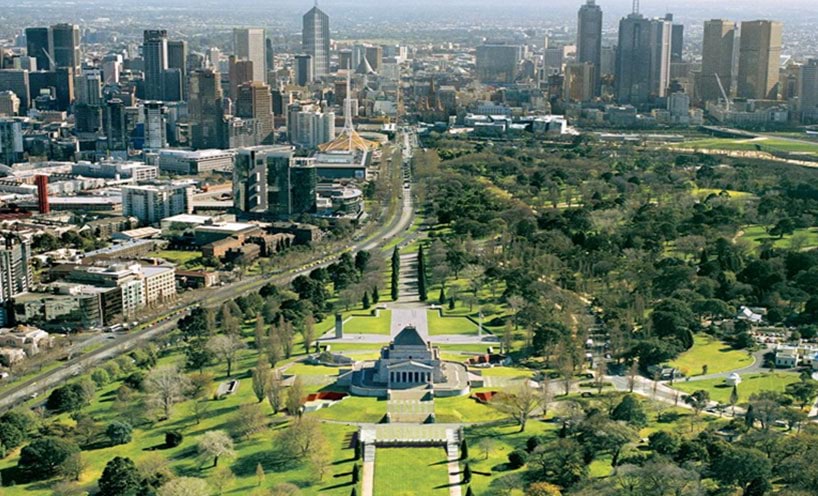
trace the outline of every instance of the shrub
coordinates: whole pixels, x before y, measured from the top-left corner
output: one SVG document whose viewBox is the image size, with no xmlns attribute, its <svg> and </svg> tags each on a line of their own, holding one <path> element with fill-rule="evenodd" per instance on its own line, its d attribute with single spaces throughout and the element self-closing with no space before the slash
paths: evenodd
<svg viewBox="0 0 818 496">
<path fill-rule="evenodd" d="M 165 443 L 167 447 L 175 447 L 179 446 L 182 442 L 183 436 L 180 432 L 174 431 L 170 431 L 165 434 Z"/>
<path fill-rule="evenodd" d="M 525 465 L 527 461 L 528 455 L 525 451 L 521 450 L 515 450 L 510 452 L 508 456 L 509 466 L 512 469 L 516 469 L 521 467 Z"/>
<path fill-rule="evenodd" d="M 546 443 L 545 437 L 541 436 L 532 436 L 527 439 L 526 444 L 526 450 L 530 453 L 534 452 L 537 447 Z"/>
<path fill-rule="evenodd" d="M 91 373 L 91 378 L 97 387 L 102 387 L 110 382 L 110 375 L 106 370 L 102 369 L 96 369 Z"/>
<path fill-rule="evenodd" d="M 119 445 L 129 443 L 132 439 L 132 427 L 128 422 L 114 421 L 106 427 L 106 434 L 111 441 L 112 445 Z"/>
</svg>

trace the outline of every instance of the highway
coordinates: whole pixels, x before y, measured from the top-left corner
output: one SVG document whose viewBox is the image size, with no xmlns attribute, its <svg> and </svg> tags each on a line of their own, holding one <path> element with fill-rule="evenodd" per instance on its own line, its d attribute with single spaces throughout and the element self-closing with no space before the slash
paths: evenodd
<svg viewBox="0 0 818 496">
<path fill-rule="evenodd" d="M 408 230 L 414 220 L 414 208 L 409 181 L 403 187 L 401 207 L 397 214 L 386 224 L 364 239 L 355 241 L 347 250 L 340 251 L 329 256 L 321 256 L 296 268 L 291 268 L 281 273 L 267 277 L 259 276 L 242 280 L 235 283 L 213 289 L 197 304 L 177 306 L 167 312 L 151 325 L 136 331 L 112 334 L 113 338 L 109 342 L 97 349 L 69 360 L 61 367 L 45 372 L 3 392 L 0 401 L 0 411 L 6 410 L 92 368 L 96 365 L 131 350 L 140 343 L 175 329 L 179 320 L 185 316 L 196 306 L 215 306 L 229 300 L 256 290 L 269 283 L 280 285 L 286 284 L 301 275 L 305 275 L 318 267 L 325 267 L 333 263 L 346 251 L 374 250 L 392 238 Z M 403 160 L 401 165 L 403 177 L 411 177 L 407 173 L 416 141 L 414 135 L 403 133 Z"/>
</svg>

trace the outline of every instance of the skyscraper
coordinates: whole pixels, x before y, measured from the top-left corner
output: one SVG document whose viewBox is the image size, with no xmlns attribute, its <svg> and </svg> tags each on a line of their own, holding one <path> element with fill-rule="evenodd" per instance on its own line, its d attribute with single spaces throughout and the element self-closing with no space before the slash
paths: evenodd
<svg viewBox="0 0 818 496">
<path fill-rule="evenodd" d="M 303 15 L 302 46 L 302 51 L 312 56 L 314 68 L 313 73 L 315 78 L 318 78 L 329 75 L 330 71 L 329 61 L 330 63 L 330 34 L 329 19 L 328 15 L 319 9 L 317 5 Z"/>
<path fill-rule="evenodd" d="M 486 83 L 501 83 L 508 84 L 513 83 L 516 77 L 519 63 L 521 59 L 522 50 L 519 45 L 497 44 L 489 44 L 487 43 L 477 47 L 476 58 L 476 66 L 478 81 Z"/>
<path fill-rule="evenodd" d="M 182 99 L 186 100 L 188 98 L 187 93 L 187 63 L 188 49 L 186 41 L 169 41 L 167 43 L 167 63 L 168 69 L 178 69 L 182 88 Z"/>
<path fill-rule="evenodd" d="M 37 60 L 37 70 L 47 70 L 51 69 L 51 64 L 49 58 L 52 51 L 50 44 L 50 30 L 46 27 L 33 27 L 25 29 L 27 54 Z"/>
<path fill-rule="evenodd" d="M 144 62 L 144 98 L 147 100 L 163 100 L 165 95 L 163 89 L 164 77 L 164 73 L 168 66 L 168 42 L 166 30 L 145 30 L 143 34 L 144 37 L 143 42 L 142 54 Z"/>
<path fill-rule="evenodd" d="M 80 43 L 80 37 L 79 26 L 72 24 L 57 24 L 50 27 L 50 46 L 52 50 L 51 54 L 54 60 L 54 64 L 56 68 L 71 68 L 78 72 L 81 64 Z"/>
<path fill-rule="evenodd" d="M 162 102 L 154 101 L 146 101 L 143 105 L 144 141 L 143 149 L 148 150 L 156 150 L 167 147 L 167 141 L 166 114 L 167 108 L 163 106 Z"/>
<path fill-rule="evenodd" d="M 717 19 L 705 21 L 702 51 L 702 67 L 699 82 L 699 98 L 704 101 L 715 101 L 723 97 L 719 84 L 719 80 L 729 98 L 731 90 L 734 79 L 734 67 L 733 62 L 734 58 L 736 31 L 736 24 L 731 21 Z"/>
<path fill-rule="evenodd" d="M 633 13 L 620 21 L 619 30 L 619 40 L 616 63 L 616 98 L 622 104 L 643 105 L 650 103 L 656 99 L 666 96 L 670 77 L 671 39 L 671 23 L 664 19 L 647 19 L 638 13 Z"/>
<path fill-rule="evenodd" d="M 587 3 L 579 9 L 578 18 L 577 43 L 577 62 L 582 63 L 589 63 L 593 65 L 594 71 L 594 78 L 593 87 L 595 95 L 600 94 L 601 56 L 602 26 L 603 14 L 601 9 L 595 2 L 595 0 L 587 0 Z"/>
<path fill-rule="evenodd" d="M 813 58 L 808 60 L 808 62 L 800 67 L 799 88 L 799 110 L 804 111 L 818 112 L 818 59 Z"/>
<path fill-rule="evenodd" d="M 307 54 L 300 54 L 295 56 L 294 69 L 295 67 L 295 81 L 297 85 L 302 86 L 306 85 L 314 80 L 313 71 L 313 65 L 312 56 Z"/>
<path fill-rule="evenodd" d="M 235 105 L 235 116 L 243 118 L 254 119 L 258 122 L 260 131 L 259 144 L 271 144 L 273 141 L 273 125 L 272 98 L 270 87 L 265 83 L 258 81 L 253 81 L 239 85 L 237 99 Z"/>
<path fill-rule="evenodd" d="M 233 32 L 234 52 L 238 60 L 250 60 L 253 64 L 252 80 L 262 82 L 266 82 L 266 54 L 265 33 L 263 29 L 259 28 L 235 28 Z"/>
<path fill-rule="evenodd" d="M 230 85 L 229 90 L 230 99 L 235 103 L 238 95 L 238 87 L 243 84 L 254 80 L 253 71 L 254 73 L 254 63 L 249 60 L 240 60 L 235 56 L 230 56 L 229 59 L 228 77 Z"/>
<path fill-rule="evenodd" d="M 11 69 L 4 69 L 0 71 L 0 91 L 11 91 L 16 95 L 20 102 L 19 112 L 24 115 L 28 112 L 29 107 L 31 103 L 30 88 L 30 83 L 29 72 L 25 70 Z"/>
<path fill-rule="evenodd" d="M 738 79 L 738 96 L 744 98 L 777 100 L 777 89 L 782 39 L 782 23 L 774 21 L 758 20 L 741 22 L 741 28 Z"/>
<path fill-rule="evenodd" d="M 19 238 L 8 235 L 0 240 L 0 324 L 5 325 L 10 324 L 7 310 L 9 301 L 16 295 L 29 291 L 29 287 L 33 285 L 33 280 L 31 266 L 31 248 L 29 243 Z"/>
<path fill-rule="evenodd" d="M 222 125 L 223 121 L 222 104 L 222 92 L 220 74 L 210 69 L 201 69 L 191 73 L 190 84 L 190 96 L 189 107 L 191 126 L 191 135 L 192 147 L 197 149 L 216 148 L 222 148 L 224 144 L 222 137 Z"/>
</svg>

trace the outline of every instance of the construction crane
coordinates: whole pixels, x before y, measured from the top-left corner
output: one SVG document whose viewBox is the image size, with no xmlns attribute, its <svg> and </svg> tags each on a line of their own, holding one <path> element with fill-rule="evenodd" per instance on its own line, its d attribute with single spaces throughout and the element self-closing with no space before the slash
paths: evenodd
<svg viewBox="0 0 818 496">
<path fill-rule="evenodd" d="M 715 73 L 714 75 L 723 97 L 725 101 L 726 108 L 729 113 L 730 109 L 731 111 L 732 103 L 726 92 L 718 73 Z"/>
</svg>

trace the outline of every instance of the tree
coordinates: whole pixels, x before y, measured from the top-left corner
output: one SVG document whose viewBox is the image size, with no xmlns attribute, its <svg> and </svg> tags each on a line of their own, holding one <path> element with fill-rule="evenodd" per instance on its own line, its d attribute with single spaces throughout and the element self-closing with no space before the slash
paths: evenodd
<svg viewBox="0 0 818 496">
<path fill-rule="evenodd" d="M 331 465 L 330 449 L 327 441 L 319 429 L 314 437 L 308 456 L 311 468 L 318 476 L 318 480 L 322 481 L 328 470 Z"/>
<path fill-rule="evenodd" d="M 241 405 L 235 415 L 232 425 L 232 431 L 237 438 L 247 438 L 252 435 L 263 430 L 267 427 L 267 418 L 258 402 Z"/>
<path fill-rule="evenodd" d="M 684 402 L 689 405 L 690 405 L 697 417 L 703 409 L 709 404 L 710 398 L 709 392 L 705 390 L 697 390 L 691 394 L 684 397 Z"/>
<path fill-rule="evenodd" d="M 526 490 L 525 496 L 561 496 L 562 494 L 559 486 L 546 482 L 536 482 L 529 485 Z"/>
<path fill-rule="evenodd" d="M 197 478 L 187 477 L 180 477 L 169 481 L 158 490 L 157 496 L 207 496 L 211 494 L 210 488 L 206 481 Z"/>
<path fill-rule="evenodd" d="M 0 421 L 0 444 L 7 449 L 11 450 L 20 445 L 25 440 L 25 435 L 15 424 L 8 422 Z"/>
<path fill-rule="evenodd" d="M 235 475 L 229 467 L 225 466 L 217 469 L 211 482 L 215 487 L 217 494 L 219 495 L 223 494 L 224 490 L 232 484 L 235 479 Z"/>
<path fill-rule="evenodd" d="M 213 459 L 213 467 L 217 467 L 220 457 L 231 457 L 235 455 L 233 439 L 225 432 L 220 430 L 206 431 L 201 437 L 197 445 L 197 449 L 200 455 L 204 458 Z"/>
<path fill-rule="evenodd" d="M 737 385 L 734 384 L 732 388 L 729 400 L 729 402 L 732 408 L 732 415 L 735 416 L 735 406 L 738 402 L 739 398 L 738 390 L 737 389 Z"/>
<path fill-rule="evenodd" d="M 106 465 L 98 482 L 99 489 L 98 496 L 135 496 L 141 493 L 141 479 L 135 463 L 130 458 L 117 456 L 109 461 Z"/>
<path fill-rule="evenodd" d="M 611 420 L 623 421 L 637 427 L 644 427 L 647 423 L 647 416 L 644 411 L 640 402 L 632 395 L 629 394 L 624 396 L 618 405 L 613 410 L 610 415 Z"/>
<path fill-rule="evenodd" d="M 301 408 L 303 404 L 304 393 L 303 384 L 300 377 L 297 376 L 293 382 L 291 387 L 287 390 L 286 406 L 287 410 L 290 415 L 301 415 Z"/>
<path fill-rule="evenodd" d="M 305 316 L 302 327 L 302 333 L 304 344 L 305 352 L 309 353 L 312 345 L 315 340 L 315 318 L 311 312 Z"/>
<path fill-rule="evenodd" d="M 82 385 L 78 383 L 74 383 L 59 387 L 53 390 L 46 402 L 46 408 L 55 412 L 74 412 L 79 410 L 88 405 L 92 397 Z"/>
<path fill-rule="evenodd" d="M 281 410 L 283 398 L 283 391 L 284 387 L 281 378 L 280 374 L 277 370 L 273 369 L 269 376 L 266 391 L 266 397 L 275 415 Z"/>
<path fill-rule="evenodd" d="M 786 386 L 786 394 L 794 398 L 802 409 L 818 395 L 818 381 L 806 378 L 802 378 L 802 380 L 798 382 L 790 384 Z"/>
<path fill-rule="evenodd" d="M 269 496 L 300 496 L 302 493 L 299 487 L 293 484 L 289 483 L 280 483 L 273 486 L 270 491 Z M 355 489 L 353 487 L 353 492 Z"/>
<path fill-rule="evenodd" d="M 208 350 L 218 359 L 226 362 L 227 368 L 227 376 L 231 377 L 232 365 L 239 351 L 247 347 L 238 335 L 232 334 L 213 336 L 208 342 L 207 345 Z"/>
<path fill-rule="evenodd" d="M 417 268 L 418 287 L 419 297 L 420 301 L 424 301 L 428 300 L 427 289 L 426 264 L 423 246 L 421 246 L 418 251 Z"/>
<path fill-rule="evenodd" d="M 59 466 L 57 472 L 64 480 L 73 481 L 79 481 L 83 473 L 87 467 L 87 464 L 81 452 L 73 453 L 66 458 Z"/>
<path fill-rule="evenodd" d="M 158 367 L 150 371 L 146 377 L 144 383 L 145 389 L 149 396 L 149 402 L 162 410 L 165 420 L 170 418 L 173 406 L 185 399 L 185 393 L 188 389 L 190 385 L 190 381 L 188 377 L 180 373 L 176 366 L 172 365 L 168 365 Z"/>
<path fill-rule="evenodd" d="M 487 460 L 492 449 L 494 449 L 495 444 L 493 438 L 486 436 L 482 437 L 478 443 L 478 447 L 484 456 L 484 460 Z"/>
<path fill-rule="evenodd" d="M 611 454 L 611 466 L 616 467 L 622 449 L 625 445 L 638 439 L 638 433 L 625 423 L 613 421 L 600 414 L 593 414 L 582 421 L 577 428 L 577 438 L 589 453 L 605 452 Z"/>
<path fill-rule="evenodd" d="M 585 460 L 583 447 L 574 439 L 557 439 L 559 440 L 538 448 L 529 462 L 539 473 L 539 478 L 562 487 L 570 487 L 587 475 L 588 467 Z"/>
<path fill-rule="evenodd" d="M 129 443 L 131 441 L 133 428 L 129 423 L 120 421 L 112 421 L 106 429 L 106 436 L 110 439 L 112 447 L 113 446 Z"/>
<path fill-rule="evenodd" d="M 770 461 L 762 452 L 756 449 L 724 445 L 720 453 L 711 463 L 710 468 L 714 478 L 724 485 L 731 486 L 739 486 L 744 496 L 751 496 L 762 495 L 771 487 L 769 479 L 773 475 Z"/>
<path fill-rule="evenodd" d="M 256 472 L 257 486 L 260 487 L 264 482 L 266 477 L 264 469 L 261 463 L 258 463 L 256 467 Z"/>
<path fill-rule="evenodd" d="M 649 440 L 648 445 L 650 449 L 659 454 L 670 457 L 674 456 L 681 446 L 681 439 L 677 434 L 665 431 L 658 431 L 651 434 L 648 438 Z"/>
<path fill-rule="evenodd" d="M 259 403 L 263 401 L 266 397 L 267 389 L 269 387 L 271 371 L 269 364 L 265 359 L 261 359 L 257 364 L 256 368 L 253 369 L 252 374 L 252 389 Z"/>
<path fill-rule="evenodd" d="M 44 479 L 56 475 L 61 464 L 72 455 L 80 452 L 79 448 L 76 443 L 68 439 L 53 437 L 46 437 L 35 440 L 21 449 L 18 464 L 18 469 L 36 479 Z"/>
<path fill-rule="evenodd" d="M 312 449 L 317 445 L 320 445 L 323 439 L 323 434 L 320 428 L 320 422 L 316 418 L 309 416 L 305 416 L 294 419 L 290 426 L 282 431 L 279 437 L 280 444 L 288 453 L 292 453 L 300 457 L 307 457 Z"/>
<path fill-rule="evenodd" d="M 500 411 L 509 415 L 520 427 L 519 432 L 524 432 L 530 415 L 537 409 L 541 400 L 534 389 L 529 387 L 527 384 L 523 384 L 507 392 L 500 392 L 493 397 L 490 403 L 493 407 Z"/>
<path fill-rule="evenodd" d="M 466 484 L 470 483 L 472 478 L 472 472 L 470 466 L 471 465 L 467 462 L 465 465 L 463 473 L 463 483 Z"/>
</svg>

